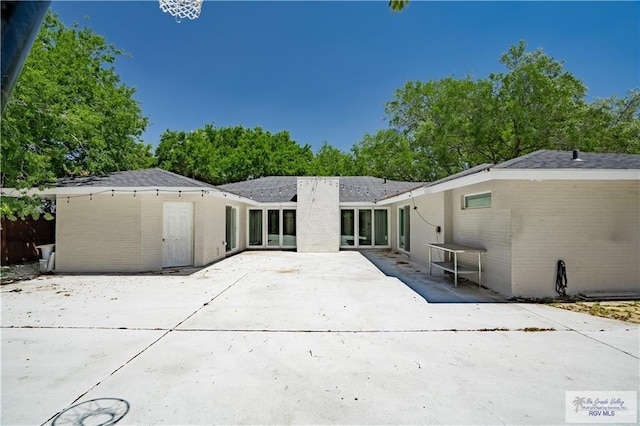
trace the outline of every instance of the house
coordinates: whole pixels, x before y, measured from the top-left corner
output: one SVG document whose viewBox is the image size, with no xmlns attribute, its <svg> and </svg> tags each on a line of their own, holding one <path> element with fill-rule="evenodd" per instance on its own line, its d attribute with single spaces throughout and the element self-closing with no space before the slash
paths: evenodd
<svg viewBox="0 0 640 426">
<path fill-rule="evenodd" d="M 484 248 L 482 283 L 488 287 L 506 296 L 542 297 L 555 296 L 555 283 L 558 259 L 565 261 L 568 280 L 567 293 L 606 291 L 640 291 L 640 155 L 587 153 L 541 150 L 495 165 L 482 165 L 383 201 L 386 206 L 391 202 L 392 210 L 406 213 L 410 227 L 411 247 L 403 249 L 400 241 L 393 248 L 419 259 L 427 259 L 426 242 L 447 242 Z M 441 233 L 433 232 L 439 225 Z"/>
<path fill-rule="evenodd" d="M 235 205 L 225 200 L 220 191 L 213 186 L 160 169 L 148 169 L 113 173 L 103 176 L 60 179 L 55 188 L 45 190 L 43 195 L 56 198 L 56 224 L 55 271 L 60 272 L 136 272 L 160 270 L 167 267 L 208 264 L 224 256 L 226 251 L 224 225 L 225 208 Z"/>
<path fill-rule="evenodd" d="M 384 248 L 395 250 L 422 262 L 428 261 L 427 243 L 454 243 L 483 248 L 482 284 L 504 295 L 533 297 L 554 296 L 557 260 L 565 261 L 570 293 L 605 290 L 640 291 L 640 155 L 600 154 L 542 150 L 495 165 L 485 164 L 435 182 L 427 183 L 401 182 L 371 177 L 306 177 L 270 176 L 216 187 L 159 169 L 119 172 L 104 176 L 60 180 L 55 188 L 45 190 L 42 195 L 56 198 L 56 272 L 142 272 L 177 266 L 201 266 L 246 249 L 294 249 L 301 252 L 333 252 L 344 249 Z M 462 256 L 460 263 L 473 261 Z"/>
</svg>

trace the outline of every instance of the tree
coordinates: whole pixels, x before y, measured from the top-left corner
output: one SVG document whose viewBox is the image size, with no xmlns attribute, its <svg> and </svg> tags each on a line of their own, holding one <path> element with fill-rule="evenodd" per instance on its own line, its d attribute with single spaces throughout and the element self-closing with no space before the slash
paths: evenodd
<svg viewBox="0 0 640 426">
<path fill-rule="evenodd" d="M 390 0 L 388 2 L 388 6 L 393 10 L 391 11 L 395 12 L 403 10 L 408 4 L 410 0 Z"/>
<path fill-rule="evenodd" d="M 56 15 L 48 13 L 26 61 L 21 75 L 3 113 L 1 134 L 2 142 L 0 153 L 2 163 L 1 186 L 20 189 L 49 185 L 58 177 L 96 174 L 147 167 L 154 162 L 149 146 L 141 143 L 141 136 L 147 125 L 147 118 L 143 116 L 139 104 L 133 97 L 135 90 L 122 84 L 113 66 L 116 57 L 124 53 L 88 28 L 80 29 L 77 24 L 70 28 L 65 26 Z M 38 214 L 37 200 L 13 200 L 2 197 L 2 216 L 12 218 Z"/>
<path fill-rule="evenodd" d="M 307 175 L 310 171 L 313 159 L 313 153 L 308 145 L 301 146 L 291 139 L 289 133 L 284 131 L 273 134 L 259 127 L 248 129 L 241 126 L 222 128 L 215 128 L 213 124 L 207 124 L 204 128 L 188 133 L 167 130 L 162 136 L 156 152 L 158 164 L 165 169 L 213 184 L 222 184 L 265 176 L 284 175 L 288 176 Z"/>
<path fill-rule="evenodd" d="M 589 103 L 585 100 L 586 88 L 583 83 L 564 68 L 564 64 L 546 55 L 541 49 L 531 52 L 527 51 L 525 42 L 521 41 L 506 52 L 500 60 L 506 71 L 492 74 L 486 79 L 474 79 L 470 76 L 460 79 L 451 77 L 423 82 L 409 82 L 395 93 L 394 99 L 386 104 L 386 111 L 392 129 L 406 140 L 411 152 L 399 154 L 408 159 L 401 174 L 413 176 L 417 171 L 419 180 L 431 180 L 443 177 L 483 163 L 498 163 L 540 149 L 581 149 L 590 151 L 638 153 L 640 149 L 640 92 L 632 89 L 627 97 L 620 99 L 614 97 Z M 361 144 L 369 147 L 368 157 L 387 156 L 390 149 L 386 144 L 373 143 L 367 135 Z M 422 165 L 416 168 L 415 161 Z"/>
<path fill-rule="evenodd" d="M 356 174 L 355 162 L 353 156 L 334 147 L 325 141 L 316 153 L 310 170 L 310 174 L 321 176 L 350 176 Z"/>
<path fill-rule="evenodd" d="M 423 169 L 429 167 L 431 163 L 419 161 L 419 154 L 412 147 L 409 139 L 405 136 L 393 129 L 380 130 L 374 135 L 366 134 L 361 141 L 355 144 L 352 149 L 356 167 L 356 175 L 364 175 L 389 178 L 393 180 L 406 181 L 415 181 L 422 180 L 423 176 L 429 172 Z"/>
</svg>

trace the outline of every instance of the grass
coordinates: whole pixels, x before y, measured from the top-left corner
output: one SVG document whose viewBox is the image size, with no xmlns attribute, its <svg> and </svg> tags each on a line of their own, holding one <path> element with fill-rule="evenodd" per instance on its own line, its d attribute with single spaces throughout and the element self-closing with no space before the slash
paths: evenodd
<svg viewBox="0 0 640 426">
<path fill-rule="evenodd" d="M 589 302 L 581 301 L 561 302 L 555 301 L 548 304 L 551 306 L 576 312 L 586 313 L 595 316 L 625 321 L 635 323 L 640 323 L 640 301 L 636 300 L 634 301 L 603 301 Z"/>
</svg>

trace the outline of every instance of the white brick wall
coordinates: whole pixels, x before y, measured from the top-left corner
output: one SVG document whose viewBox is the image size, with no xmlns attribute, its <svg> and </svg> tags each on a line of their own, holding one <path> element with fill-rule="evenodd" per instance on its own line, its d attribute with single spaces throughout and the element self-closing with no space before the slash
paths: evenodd
<svg viewBox="0 0 640 426">
<path fill-rule="evenodd" d="M 555 279 L 558 259 L 564 260 L 567 268 L 568 284 L 567 292 L 574 294 L 583 291 L 606 290 L 640 290 L 640 203 L 638 182 L 626 181 L 545 181 L 541 182 L 511 182 L 508 186 L 512 211 L 513 257 L 512 268 L 514 294 L 526 296 L 555 296 Z"/>
<path fill-rule="evenodd" d="M 502 182 L 487 182 L 449 191 L 449 206 L 451 213 L 451 239 L 447 238 L 447 242 L 483 248 L 488 251 L 482 255 L 483 265 L 483 285 L 496 291 L 506 296 L 511 296 L 511 212 L 505 203 L 503 186 Z M 463 209 L 463 196 L 483 192 L 492 191 L 492 204 L 491 208 Z M 459 262 L 467 265 L 477 267 L 477 255 L 463 255 L 459 257 Z M 477 281 L 477 275 L 464 275 L 471 280 Z"/>
<path fill-rule="evenodd" d="M 339 196 L 339 178 L 311 177 L 298 177 L 297 182 L 297 210 L 296 214 L 297 248 L 297 252 L 338 252 L 340 243 L 340 219 Z"/>
<path fill-rule="evenodd" d="M 56 211 L 56 224 L 55 271 L 60 272 L 133 272 L 142 270 L 141 230 L 142 224 L 141 196 L 104 194 L 93 196 L 91 200 L 87 197 L 70 198 L 67 204 L 67 197 L 58 196 Z"/>
<path fill-rule="evenodd" d="M 438 193 L 425 195 L 394 204 L 391 207 L 392 249 L 398 250 L 398 208 L 406 205 L 410 205 L 410 250 L 409 254 L 411 258 L 424 262 L 428 262 L 428 250 L 425 243 L 441 243 L 445 241 L 446 235 L 445 230 L 444 207 L 445 193 Z M 435 226 L 441 226 L 441 232 L 437 234 Z"/>
<path fill-rule="evenodd" d="M 87 197 L 71 198 L 67 204 L 65 196 L 59 196 L 57 202 L 56 227 L 56 272 L 134 272 L 160 270 L 162 266 L 163 201 L 193 202 L 194 206 L 194 239 L 193 260 L 194 266 L 203 266 L 225 256 L 225 210 L 226 200 L 218 197 L 195 195 L 162 194 L 158 196 L 149 194 L 139 194 L 135 197 L 131 194 L 93 195 L 91 200 Z M 243 211 L 239 211 L 240 230 L 244 230 Z M 242 231 L 239 236 L 239 245 L 244 248 L 245 239 Z"/>
</svg>

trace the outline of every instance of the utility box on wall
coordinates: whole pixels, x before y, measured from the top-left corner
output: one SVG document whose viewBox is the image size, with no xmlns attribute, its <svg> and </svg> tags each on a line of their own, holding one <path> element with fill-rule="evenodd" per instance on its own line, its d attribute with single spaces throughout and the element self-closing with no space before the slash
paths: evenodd
<svg viewBox="0 0 640 426">
<path fill-rule="evenodd" d="M 315 253 L 338 252 L 340 245 L 340 234 L 339 177 L 298 177 L 297 182 L 297 251 L 304 253 Z"/>
</svg>

